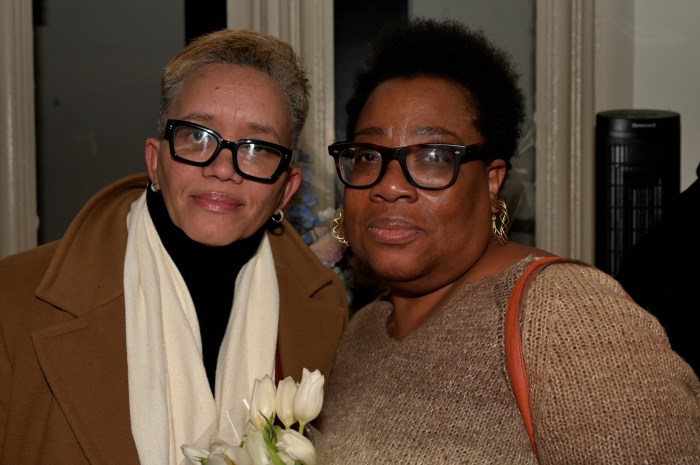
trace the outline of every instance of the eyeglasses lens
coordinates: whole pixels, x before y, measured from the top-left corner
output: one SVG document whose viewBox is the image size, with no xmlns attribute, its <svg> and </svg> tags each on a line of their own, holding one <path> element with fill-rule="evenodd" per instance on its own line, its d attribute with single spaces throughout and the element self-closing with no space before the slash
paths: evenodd
<svg viewBox="0 0 700 465">
<path fill-rule="evenodd" d="M 456 156 L 452 151 L 440 148 L 421 148 L 405 154 L 405 165 L 409 174 L 415 183 L 423 187 L 434 188 L 440 188 L 449 184 L 454 176 Z M 380 152 L 373 149 L 359 148 L 350 148 L 343 151 L 339 157 L 341 175 L 344 181 L 353 186 L 362 187 L 371 185 L 379 178 L 382 168 L 382 156 Z"/>
<path fill-rule="evenodd" d="M 455 164 L 455 155 L 451 151 L 439 148 L 423 148 L 407 155 L 406 160 L 406 165 L 409 172 L 414 181 L 418 184 L 425 187 L 439 188 L 445 186 L 450 183 L 454 174 Z"/>
<path fill-rule="evenodd" d="M 218 146 L 218 141 L 214 135 L 200 129 L 188 126 L 176 126 L 173 132 L 173 145 L 177 156 L 190 161 L 199 162 L 206 162 L 214 153 Z"/>
<path fill-rule="evenodd" d="M 269 178 L 275 173 L 283 159 L 283 154 L 277 150 L 273 148 L 258 144 L 243 144 L 238 147 L 237 154 L 237 158 L 238 168 L 243 172 L 254 177 L 265 178 Z"/>
<path fill-rule="evenodd" d="M 369 149 L 356 148 L 358 149 L 347 149 L 342 152 L 339 158 L 340 162 L 341 172 L 344 181 L 352 185 L 360 187 L 370 185 L 376 181 L 381 171 L 382 163 L 382 158 L 379 152 Z"/>
<path fill-rule="evenodd" d="M 190 161 L 200 163 L 205 163 L 212 159 L 221 143 L 220 139 L 213 134 L 199 128 L 184 125 L 173 128 L 173 144 L 176 157 Z M 243 173 L 253 177 L 267 179 L 274 175 L 284 159 L 284 155 L 277 149 L 258 143 L 243 143 L 237 144 L 236 159 L 237 167 Z"/>
</svg>

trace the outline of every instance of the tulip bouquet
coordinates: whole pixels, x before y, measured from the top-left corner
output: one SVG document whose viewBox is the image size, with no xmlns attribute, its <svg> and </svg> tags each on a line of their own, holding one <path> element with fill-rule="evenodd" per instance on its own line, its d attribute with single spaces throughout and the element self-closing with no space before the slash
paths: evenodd
<svg viewBox="0 0 700 465">
<path fill-rule="evenodd" d="M 297 383 L 290 377 L 281 380 L 276 388 L 270 375 L 255 380 L 249 407 L 249 420 L 245 440 L 237 447 L 220 440 L 212 440 L 209 451 L 185 445 L 182 446 L 183 452 L 193 465 L 319 465 L 319 454 L 314 443 L 307 436 L 311 430 L 309 423 L 319 415 L 322 406 L 324 378 L 318 369 L 312 372 L 304 368 L 301 383 Z"/>
</svg>

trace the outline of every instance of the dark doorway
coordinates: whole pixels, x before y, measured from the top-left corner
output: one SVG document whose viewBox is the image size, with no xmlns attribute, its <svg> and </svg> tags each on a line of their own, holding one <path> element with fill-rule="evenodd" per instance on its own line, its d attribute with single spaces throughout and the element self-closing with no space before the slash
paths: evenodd
<svg viewBox="0 0 700 465">
<path fill-rule="evenodd" d="M 336 140 L 344 140 L 346 120 L 345 105 L 352 92 L 352 85 L 357 69 L 364 65 L 370 43 L 386 23 L 408 18 L 408 0 L 388 0 L 384 1 L 368 0 L 356 0 L 352 2 L 337 0 L 334 3 L 334 17 L 335 63 L 334 67 L 335 79 L 335 112 Z"/>
<path fill-rule="evenodd" d="M 185 34 L 186 43 L 199 36 L 207 33 L 226 28 L 227 24 L 227 12 L 225 0 L 211 0 L 206 2 L 191 0 L 185 0 Z"/>
</svg>

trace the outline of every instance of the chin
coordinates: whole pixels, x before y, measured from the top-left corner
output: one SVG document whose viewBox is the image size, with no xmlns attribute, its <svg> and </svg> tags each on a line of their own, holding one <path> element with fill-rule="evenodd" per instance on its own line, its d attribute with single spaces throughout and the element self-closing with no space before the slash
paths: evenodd
<svg viewBox="0 0 700 465">
<path fill-rule="evenodd" d="M 369 266 L 374 273 L 383 280 L 389 282 L 404 282 L 413 281 L 416 277 L 416 266 L 408 267 L 397 265 L 394 261 L 394 263 L 382 261 L 383 262 L 370 261 Z"/>
<path fill-rule="evenodd" d="M 358 258 L 369 264 L 375 273 L 383 275 L 397 275 L 401 276 L 414 274 L 417 267 L 417 263 L 422 263 L 423 259 L 416 257 L 425 256 L 425 254 L 417 255 L 409 252 L 403 247 L 392 247 L 388 249 L 370 250 Z"/>
<path fill-rule="evenodd" d="M 233 240 L 229 241 L 216 241 L 206 240 L 197 241 L 197 242 L 208 247 L 219 247 L 226 246 L 236 241 Z"/>
<path fill-rule="evenodd" d="M 214 247 L 226 246 L 242 238 L 240 233 L 222 234 L 222 231 L 218 230 L 214 232 L 210 231 L 194 231 L 191 233 L 187 232 L 188 237 L 194 241 L 207 246 Z"/>
</svg>

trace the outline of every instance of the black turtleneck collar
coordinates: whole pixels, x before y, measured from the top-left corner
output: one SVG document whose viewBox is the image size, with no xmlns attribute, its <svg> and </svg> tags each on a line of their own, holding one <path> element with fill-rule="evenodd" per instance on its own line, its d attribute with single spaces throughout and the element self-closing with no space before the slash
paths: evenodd
<svg viewBox="0 0 700 465">
<path fill-rule="evenodd" d="M 199 322 L 203 352 L 203 360 L 212 392 L 214 391 L 216 366 L 220 347 L 225 333 L 232 305 L 236 278 L 240 270 L 256 252 L 264 234 L 264 227 L 249 237 L 225 246 L 216 247 L 206 246 L 191 239 L 179 228 L 170 219 L 161 193 L 147 189 L 147 204 L 149 212 L 162 243 L 183 277 L 195 306 Z"/>
</svg>

